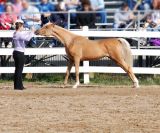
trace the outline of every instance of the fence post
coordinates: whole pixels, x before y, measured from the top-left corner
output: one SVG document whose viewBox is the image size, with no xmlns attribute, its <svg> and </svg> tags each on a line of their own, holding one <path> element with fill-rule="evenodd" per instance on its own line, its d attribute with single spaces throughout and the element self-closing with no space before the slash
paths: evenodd
<svg viewBox="0 0 160 133">
<path fill-rule="evenodd" d="M 88 84 L 90 81 L 89 77 L 89 73 L 88 72 L 84 72 L 84 84 Z M 89 68 L 89 61 L 84 61 L 83 64 L 83 68 L 86 70 L 90 69 Z"/>
<path fill-rule="evenodd" d="M 71 25 L 70 20 L 70 12 L 66 13 L 68 14 L 68 30 L 70 30 L 70 23 Z"/>
</svg>

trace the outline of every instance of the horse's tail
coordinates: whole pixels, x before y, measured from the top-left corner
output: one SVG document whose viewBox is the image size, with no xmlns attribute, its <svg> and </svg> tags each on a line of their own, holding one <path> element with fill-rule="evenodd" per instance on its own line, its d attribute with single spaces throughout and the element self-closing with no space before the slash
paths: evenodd
<svg viewBox="0 0 160 133">
<path fill-rule="evenodd" d="M 122 54 L 125 61 L 128 65 L 133 66 L 133 59 L 130 46 L 129 42 L 125 39 L 121 38 L 119 38 L 117 39 L 121 42 L 123 51 L 122 50 L 123 53 Z"/>
</svg>

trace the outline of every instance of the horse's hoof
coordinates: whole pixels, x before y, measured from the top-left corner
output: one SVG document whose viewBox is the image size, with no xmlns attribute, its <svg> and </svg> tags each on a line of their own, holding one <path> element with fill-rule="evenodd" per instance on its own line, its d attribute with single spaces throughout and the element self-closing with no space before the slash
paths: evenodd
<svg viewBox="0 0 160 133">
<path fill-rule="evenodd" d="M 134 82 L 133 83 L 133 88 L 139 88 L 140 87 L 139 84 L 138 80 Z"/>
<path fill-rule="evenodd" d="M 135 84 L 134 83 L 133 88 L 139 89 L 137 88 L 140 88 L 139 84 Z"/>
<path fill-rule="evenodd" d="M 77 87 L 77 85 L 75 85 L 71 88 L 76 89 Z"/>
<path fill-rule="evenodd" d="M 65 88 L 66 86 L 67 85 L 62 85 L 62 88 Z"/>
<path fill-rule="evenodd" d="M 72 88 L 76 89 L 79 85 L 81 83 L 77 82 L 76 83 Z"/>
</svg>

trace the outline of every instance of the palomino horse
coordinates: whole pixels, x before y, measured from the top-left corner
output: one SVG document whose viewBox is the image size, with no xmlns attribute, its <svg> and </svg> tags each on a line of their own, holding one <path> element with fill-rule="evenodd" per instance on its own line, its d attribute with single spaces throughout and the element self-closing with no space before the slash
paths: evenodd
<svg viewBox="0 0 160 133">
<path fill-rule="evenodd" d="M 76 79 L 76 84 L 72 87 L 76 89 L 79 84 L 79 67 L 80 61 L 89 60 L 94 60 L 99 59 L 103 57 L 108 57 L 114 60 L 129 76 L 133 82 L 133 87 L 138 88 L 139 84 L 137 79 L 132 70 L 132 57 L 129 43 L 124 39 L 120 38 L 114 38 L 99 40 L 90 40 L 85 37 L 73 34 L 73 33 L 52 23 L 49 23 L 45 25 L 40 29 L 35 32 L 35 34 L 45 36 L 54 36 L 64 44 L 67 55 L 68 55 L 69 61 L 66 73 L 64 84 L 67 84 L 68 78 L 72 67 L 75 63 Z"/>
</svg>

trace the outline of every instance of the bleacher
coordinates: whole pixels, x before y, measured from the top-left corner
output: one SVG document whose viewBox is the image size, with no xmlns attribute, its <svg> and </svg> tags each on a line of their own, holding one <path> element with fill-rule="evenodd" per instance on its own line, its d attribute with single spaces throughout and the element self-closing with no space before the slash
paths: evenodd
<svg viewBox="0 0 160 133">
<path fill-rule="evenodd" d="M 108 28 L 112 28 L 113 26 L 114 19 L 113 21 L 114 17 L 114 13 L 116 9 L 118 9 L 125 0 L 104 0 L 105 2 L 105 8 L 107 13 L 107 17 L 106 20 L 107 18 L 107 23 L 103 24 L 105 23 L 99 23 L 97 19 L 96 27 L 97 25 L 97 27 L 106 26 Z M 60 0 L 51 0 L 49 1 L 56 5 L 58 2 L 58 1 L 62 1 Z M 31 2 L 32 6 L 33 5 L 37 4 L 37 2 Z M 76 24 L 72 24 L 70 25 L 74 25 Z"/>
<path fill-rule="evenodd" d="M 106 17 L 107 21 L 107 28 L 112 28 L 114 20 L 113 21 L 114 17 L 114 13 L 116 9 L 118 9 L 125 0 L 105 0 L 105 8 L 107 12 L 107 19 Z"/>
</svg>

